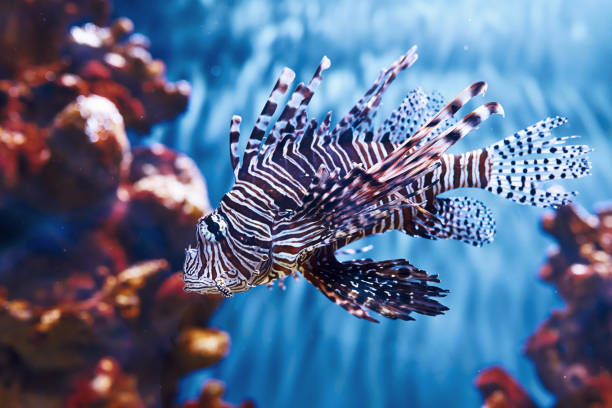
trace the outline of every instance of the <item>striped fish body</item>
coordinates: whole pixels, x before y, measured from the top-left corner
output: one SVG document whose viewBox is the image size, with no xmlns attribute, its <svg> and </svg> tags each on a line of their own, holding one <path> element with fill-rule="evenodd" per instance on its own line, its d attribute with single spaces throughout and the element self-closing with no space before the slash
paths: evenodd
<svg viewBox="0 0 612 408">
<path fill-rule="evenodd" d="M 203 293 L 221 293 L 227 296 L 299 272 L 329 298 L 356 316 L 374 321 L 368 309 L 389 318 L 411 320 L 413 312 L 435 316 L 447 309 L 435 299 L 446 292 L 433 284 L 439 279 L 415 267 L 404 259 L 377 262 L 367 259 L 339 262 L 335 252 L 347 244 L 366 236 L 392 230 L 432 239 L 458 239 L 477 246 L 492 241 L 495 230 L 493 215 L 481 202 L 465 197 L 438 198 L 438 194 L 461 187 L 482 188 L 519 203 L 545 207 L 563 205 L 575 194 L 546 189 L 544 182 L 556 179 L 580 177 L 589 173 L 588 146 L 564 144 L 568 138 L 554 137 L 550 131 L 566 122 L 562 117 L 548 118 L 485 148 L 458 155 L 445 154 L 448 149 L 493 114 L 504 114 L 499 103 L 486 103 L 458 121 L 453 118 L 463 105 L 486 90 L 485 82 L 477 82 L 466 88 L 446 105 L 437 94 L 427 95 L 420 88 L 410 92 L 401 105 L 376 129 L 373 122 L 383 94 L 398 73 L 414 63 L 417 57 L 414 47 L 381 74 L 374 84 L 341 121 L 332 127 L 329 113 L 320 124 L 307 118 L 306 108 L 321 81 L 322 72 L 330 66 L 325 57 L 308 84 L 299 84 L 273 125 L 272 118 L 295 76 L 290 69 L 283 70 L 251 133 L 241 161 L 238 152 L 241 119 L 235 115 L 230 124 L 230 159 L 237 180 L 215 211 L 198 222 L 195 248 L 187 248 L 184 269 L 185 290 Z"/>
</svg>

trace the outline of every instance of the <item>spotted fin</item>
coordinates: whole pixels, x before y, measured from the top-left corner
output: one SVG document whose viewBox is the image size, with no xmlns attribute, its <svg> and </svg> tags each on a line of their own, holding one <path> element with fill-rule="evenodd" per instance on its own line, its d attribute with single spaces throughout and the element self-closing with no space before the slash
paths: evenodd
<svg viewBox="0 0 612 408">
<path fill-rule="evenodd" d="M 423 126 L 437 113 L 443 108 L 444 104 L 442 96 L 437 92 L 433 92 L 429 94 L 425 93 L 420 87 L 410 91 L 399 106 L 390 114 L 377 131 L 375 141 L 388 141 L 394 144 L 401 144 Z M 442 124 L 441 129 L 447 128 L 451 123 L 449 118 L 447 123 Z M 433 131 L 431 136 L 437 135 L 440 131 Z"/>
<path fill-rule="evenodd" d="M 307 280 L 321 291 L 329 299 L 357 317 L 374 322 L 379 322 L 370 316 L 368 309 L 390 319 L 415 320 L 410 313 L 417 313 L 427 315 L 437 315 L 449 309 L 432 298 L 445 296 L 447 291 L 429 284 L 439 282 L 436 275 L 431 275 L 413 266 L 406 260 L 392 260 L 377 262 L 370 259 L 364 259 L 345 262 L 339 262 L 328 247 L 317 250 L 301 267 L 301 271 Z"/>
<path fill-rule="evenodd" d="M 577 192 L 556 191 L 552 189 L 546 189 L 544 183 L 551 180 L 577 178 L 590 174 L 590 164 L 586 156 L 591 150 L 587 145 L 565 145 L 566 141 L 573 137 L 555 137 L 551 135 L 552 130 L 566 123 L 566 118 L 554 117 L 545 119 L 498 142 L 486 149 L 488 155 L 490 159 L 490 172 L 487 190 L 518 203 L 546 207 L 550 206 L 555 207 L 568 203 Z"/>
<path fill-rule="evenodd" d="M 434 202 L 432 211 L 439 222 L 430 228 L 429 232 L 434 238 L 447 239 L 455 239 L 476 246 L 480 246 L 492 242 L 495 234 L 495 221 L 492 212 L 481 201 L 466 197 L 454 197 L 450 198 L 439 198 Z"/>
</svg>

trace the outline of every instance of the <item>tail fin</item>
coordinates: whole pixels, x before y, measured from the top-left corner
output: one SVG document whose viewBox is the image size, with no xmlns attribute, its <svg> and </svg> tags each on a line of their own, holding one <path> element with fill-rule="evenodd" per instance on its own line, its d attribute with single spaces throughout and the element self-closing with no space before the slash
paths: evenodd
<svg viewBox="0 0 612 408">
<path fill-rule="evenodd" d="M 551 136 L 551 130 L 565 124 L 567 120 L 559 116 L 543 120 L 527 128 L 517 132 L 513 135 L 494 144 L 486 149 L 490 165 L 490 172 L 486 189 L 501 196 L 521 204 L 528 204 L 541 207 L 556 207 L 568 203 L 577 192 L 555 191 L 554 187 L 547 190 L 543 183 L 551 180 L 577 178 L 590 174 L 590 165 L 587 155 L 591 150 L 587 145 L 565 145 L 565 141 L 576 136 L 562 137 L 555 137 Z"/>
</svg>

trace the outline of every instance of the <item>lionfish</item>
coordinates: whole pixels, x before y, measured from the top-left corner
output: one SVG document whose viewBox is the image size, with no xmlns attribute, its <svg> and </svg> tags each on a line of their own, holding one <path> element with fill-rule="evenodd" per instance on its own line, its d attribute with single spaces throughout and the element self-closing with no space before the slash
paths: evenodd
<svg viewBox="0 0 612 408">
<path fill-rule="evenodd" d="M 410 235 L 434 239 L 456 239 L 478 246 L 492 241 L 495 231 L 493 214 L 482 202 L 466 197 L 438 197 L 443 192 L 464 187 L 481 188 L 521 204 L 555 207 L 567 203 L 575 193 L 542 186 L 547 181 L 580 177 L 590 173 L 589 146 L 564 144 L 571 137 L 554 137 L 550 132 L 565 123 L 566 119 L 558 117 L 547 118 L 488 147 L 462 154 L 445 154 L 449 148 L 494 114 L 505 115 L 502 106 L 497 102 L 485 103 L 460 120 L 453 120 L 454 115 L 471 99 L 485 93 L 486 82 L 476 82 L 462 91 L 446 105 L 437 93 L 427 94 L 418 88 L 409 93 L 398 108 L 375 129 L 373 122 L 384 92 L 401 71 L 411 66 L 417 59 L 416 46 L 380 74 L 373 85 L 340 122 L 331 127 L 331 111 L 320 124 L 308 118 L 306 109 L 331 61 L 324 57 L 308 84 L 300 83 L 273 124 L 272 117 L 296 75 L 290 68 L 284 68 L 254 126 L 240 162 L 238 151 L 241 117 L 233 116 L 230 126 L 230 158 L 236 183 L 222 199 L 218 208 L 198 221 L 196 229 L 197 246 L 187 248 L 184 266 L 185 291 L 221 294 L 226 297 L 298 272 L 330 299 L 357 317 L 376 322 L 367 309 L 390 319 L 415 320 L 410 314 L 438 315 L 448 309 L 433 298 L 444 296 L 448 292 L 434 285 L 439 279 L 401 259 L 381 261 L 359 259 L 343 262 L 337 259 L 339 249 L 366 236 L 396 229 Z"/>
</svg>

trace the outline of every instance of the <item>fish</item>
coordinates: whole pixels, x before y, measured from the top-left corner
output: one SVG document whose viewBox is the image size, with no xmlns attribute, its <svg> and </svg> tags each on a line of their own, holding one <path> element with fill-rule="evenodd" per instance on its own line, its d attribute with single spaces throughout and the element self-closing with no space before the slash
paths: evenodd
<svg viewBox="0 0 612 408">
<path fill-rule="evenodd" d="M 246 142 L 243 153 L 239 154 L 241 117 L 233 116 L 230 121 L 229 140 L 230 161 L 235 179 L 234 186 L 221 198 L 219 207 L 196 222 L 196 244 L 186 249 L 183 274 L 185 291 L 231 297 L 234 293 L 300 274 L 332 301 L 357 317 L 377 323 L 371 312 L 390 319 L 414 320 L 414 314 L 437 316 L 449 309 L 438 300 L 449 292 L 437 286 L 440 278 L 413 265 L 406 259 L 375 261 L 368 258 L 340 261 L 337 254 L 357 254 L 342 247 L 370 235 L 396 230 L 412 236 L 433 239 L 456 239 L 478 247 L 491 242 L 496 231 L 493 213 L 481 201 L 465 196 L 439 197 L 442 193 L 459 188 L 483 189 L 517 203 L 541 207 L 557 207 L 568 203 L 576 194 L 546 183 L 563 179 L 574 179 L 590 174 L 589 146 L 566 143 L 574 136 L 553 136 L 552 131 L 566 123 L 565 117 L 549 117 L 486 147 L 460 154 L 450 154 L 446 151 L 493 115 L 505 115 L 502 106 L 496 102 L 485 103 L 461 119 L 456 118 L 457 112 L 472 99 L 485 94 L 486 82 L 474 82 L 446 104 L 440 94 L 416 88 L 410 91 L 399 106 L 381 124 L 374 121 L 385 92 L 400 72 L 413 65 L 418 57 L 415 46 L 381 73 L 374 83 L 345 116 L 332 127 L 331 111 L 319 122 L 308 117 L 307 107 L 322 81 L 322 73 L 330 67 L 330 59 L 323 57 L 310 82 L 297 85 L 286 103 L 282 103 L 296 75 L 289 67 L 282 70 Z M 274 116 L 281 104 L 284 110 Z"/>
</svg>

